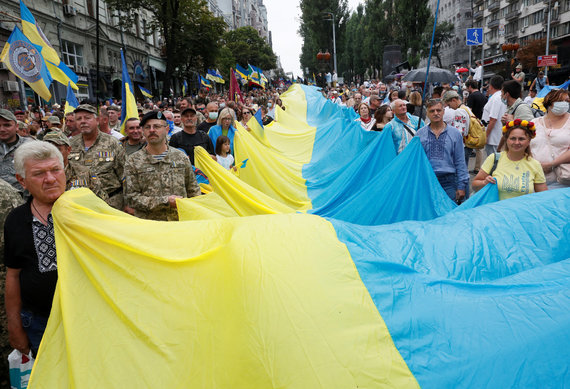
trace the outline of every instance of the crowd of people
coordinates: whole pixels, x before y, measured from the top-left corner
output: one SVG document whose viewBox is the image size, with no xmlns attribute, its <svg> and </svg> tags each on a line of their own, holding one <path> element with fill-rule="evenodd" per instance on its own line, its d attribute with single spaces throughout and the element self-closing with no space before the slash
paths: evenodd
<svg viewBox="0 0 570 389">
<path fill-rule="evenodd" d="M 247 93 L 243 102 L 229 100 L 223 95 L 201 89 L 196 96 L 139 103 L 139 117 L 120 122 L 120 101 L 107 101 L 99 106 L 84 102 L 71 112 L 65 114 L 62 106 L 56 105 L 12 111 L 0 109 L 0 182 L 2 209 L 0 213 L 0 223 L 4 223 L 6 277 L 5 294 L 9 344 L 23 353 L 36 352 L 49 314 L 57 277 L 54 232 L 51 210 L 58 197 L 69 189 L 87 187 L 110 206 L 138 217 L 156 220 L 177 220 L 177 200 L 202 194 L 196 176 L 194 149 L 202 146 L 224 169 L 235 170 L 234 137 L 239 126 L 249 131 L 250 119 L 256 114 L 265 126 L 275 120 L 275 106 L 285 109 L 278 90 L 255 90 Z M 323 94 L 334 103 L 354 110 L 358 116 L 356 120 L 363 131 L 387 132 L 396 152 L 401 154 L 414 138 L 418 137 L 439 183 L 451 199 L 459 203 L 469 197 L 470 188 L 477 190 L 488 184 L 497 185 L 501 199 L 569 185 L 566 168 L 570 162 L 570 96 L 568 90 L 552 90 L 544 100 L 545 115 L 540 117 L 523 98 L 523 90 L 518 72 L 506 81 L 500 76 L 493 76 L 481 91 L 481 80 L 471 79 L 464 83 L 438 85 L 430 89 L 429 97 L 422 101 L 421 85 L 396 81 L 386 84 L 374 79 L 361 85 L 337 85 L 336 75 L 326 80 L 328 86 L 322 89 Z M 532 85 L 542 89 L 548 81 L 539 76 Z M 472 181 L 468 172 L 469 159 L 475 155 Z"/>
</svg>

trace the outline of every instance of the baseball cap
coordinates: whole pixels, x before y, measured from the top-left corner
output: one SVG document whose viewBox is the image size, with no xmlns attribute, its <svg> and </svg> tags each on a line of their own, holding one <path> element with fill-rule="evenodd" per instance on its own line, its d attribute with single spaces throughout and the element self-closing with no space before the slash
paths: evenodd
<svg viewBox="0 0 570 389">
<path fill-rule="evenodd" d="M 51 131 L 44 136 L 43 140 L 52 143 L 59 145 L 65 145 L 70 146 L 70 143 L 67 137 L 60 131 Z"/>
<path fill-rule="evenodd" d="M 49 116 L 47 120 L 48 120 L 48 122 L 55 124 L 61 124 L 61 123 L 60 119 L 56 116 L 52 116 L 54 115 L 50 116 Z"/>
<path fill-rule="evenodd" d="M 453 90 L 445 92 L 442 98 L 445 102 L 449 101 L 455 98 L 460 99 L 460 97 L 458 93 L 456 91 Z"/>
<path fill-rule="evenodd" d="M 189 107 L 185 109 L 181 112 L 181 115 L 185 115 L 185 114 L 190 112 L 194 114 L 195 116 L 196 114 L 196 110 L 192 109 L 194 108 Z"/>
<path fill-rule="evenodd" d="M 17 120 L 15 116 L 11 111 L 4 109 L 0 109 L 0 117 L 1 117 L 6 120 L 16 122 Z"/>
</svg>

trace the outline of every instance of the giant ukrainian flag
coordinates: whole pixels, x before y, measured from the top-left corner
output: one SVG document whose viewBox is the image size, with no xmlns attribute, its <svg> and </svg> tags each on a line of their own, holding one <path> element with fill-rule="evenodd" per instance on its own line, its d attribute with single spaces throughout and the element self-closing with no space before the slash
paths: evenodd
<svg viewBox="0 0 570 389">
<path fill-rule="evenodd" d="M 177 200 L 181 222 L 142 221 L 111 208 L 86 189 L 71 190 L 59 199 L 54 208 L 59 279 L 50 318 L 30 383 L 30 388 L 170 387 L 191 388 L 400 388 L 565 387 L 570 351 L 570 189 L 549 191 L 498 202 L 496 186 L 489 185 L 459 208 L 448 202 L 416 140 L 396 157 L 393 144 L 381 133 L 364 132 L 354 120 L 355 112 L 327 101 L 313 88 L 295 84 L 283 98 L 286 110 L 277 109 L 276 120 L 260 132 L 238 128 L 235 143 L 239 178 L 213 161 L 203 148 L 196 151 L 196 163 L 208 176 L 214 192 L 197 198 Z"/>
<path fill-rule="evenodd" d="M 41 54 L 35 45 L 31 43 L 16 25 L 0 54 L 0 62 L 3 62 L 10 71 L 25 82 L 42 98 L 48 102 L 51 98 L 51 93 L 49 89 L 52 79 L 45 62 Z"/>
</svg>

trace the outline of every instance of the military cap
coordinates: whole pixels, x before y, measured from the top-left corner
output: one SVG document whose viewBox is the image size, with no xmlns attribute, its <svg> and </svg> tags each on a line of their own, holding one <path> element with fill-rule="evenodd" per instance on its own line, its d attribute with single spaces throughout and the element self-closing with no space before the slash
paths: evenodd
<svg viewBox="0 0 570 389">
<path fill-rule="evenodd" d="M 17 121 L 18 127 L 20 129 L 22 129 L 26 128 L 26 123 L 21 121 Z"/>
<path fill-rule="evenodd" d="M 57 116 L 53 115 L 48 117 L 47 121 L 53 124 L 57 124 L 60 125 L 61 123 L 60 119 Z"/>
<path fill-rule="evenodd" d="M 112 106 L 107 107 L 107 110 L 113 110 L 111 111 L 121 112 L 121 108 L 119 106 L 115 105 L 110 105 Z"/>
<path fill-rule="evenodd" d="M 51 131 L 44 136 L 43 140 L 48 142 L 57 144 L 58 145 L 65 145 L 70 146 L 70 143 L 68 139 L 63 132 L 59 131 Z"/>
<path fill-rule="evenodd" d="M 0 117 L 1 117 L 6 120 L 16 122 L 17 120 L 15 116 L 11 111 L 4 109 L 0 109 Z"/>
<path fill-rule="evenodd" d="M 149 112 L 143 116 L 140 122 L 140 126 L 144 128 L 144 126 L 148 120 L 156 119 L 166 121 L 166 119 L 164 115 L 163 115 L 161 111 L 153 111 Z"/>
<path fill-rule="evenodd" d="M 80 111 L 83 111 L 91 113 L 96 115 L 97 113 L 97 111 L 95 107 L 89 104 L 82 104 L 78 106 L 74 111 L 76 113 Z"/>
</svg>

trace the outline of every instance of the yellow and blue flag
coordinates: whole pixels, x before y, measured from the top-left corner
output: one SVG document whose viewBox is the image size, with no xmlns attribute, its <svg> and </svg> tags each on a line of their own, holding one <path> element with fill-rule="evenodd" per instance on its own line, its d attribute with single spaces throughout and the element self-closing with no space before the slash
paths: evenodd
<svg viewBox="0 0 570 389">
<path fill-rule="evenodd" d="M 242 80 L 246 81 L 248 78 L 248 74 L 249 74 L 248 70 L 247 70 L 238 64 L 236 64 L 235 72 L 240 80 Z"/>
<path fill-rule="evenodd" d="M 186 80 L 184 80 L 182 86 L 182 95 L 183 97 L 187 95 L 188 91 L 188 85 Z"/>
<path fill-rule="evenodd" d="M 64 113 L 67 114 L 71 112 L 74 112 L 75 108 L 77 108 L 79 104 L 79 103 L 71 86 L 68 82 L 66 100 L 65 104 Z"/>
<path fill-rule="evenodd" d="M 211 88 L 212 86 L 212 85 L 209 80 L 208 80 L 200 75 L 200 82 L 201 86 L 208 88 Z"/>
<path fill-rule="evenodd" d="M 122 93 L 121 116 L 121 133 L 125 135 L 124 129 L 127 119 L 132 118 L 138 118 L 138 111 L 134 94 L 134 90 L 130 78 L 124 56 L 123 50 L 121 48 L 122 74 Z"/>
<path fill-rule="evenodd" d="M 151 92 L 147 89 L 139 85 L 139 89 L 143 95 L 144 97 L 148 98 L 152 98 L 153 96 Z"/>
<path fill-rule="evenodd" d="M 0 55 L 0 61 L 3 62 L 10 71 L 25 82 L 42 98 L 48 102 L 51 98 L 51 92 L 48 90 L 52 82 L 52 78 L 44 60 L 39 50 L 23 33 L 16 25 L 7 41 Z"/>
<path fill-rule="evenodd" d="M 223 84 L 226 82 L 225 81 L 222 77 L 217 70 L 209 69 L 207 71 L 206 78 L 217 83 Z"/>
<path fill-rule="evenodd" d="M 52 79 L 64 85 L 72 84 L 71 85 L 73 89 L 78 90 L 77 84 L 78 76 L 62 61 L 60 59 L 56 51 L 52 46 L 47 38 L 41 29 L 37 24 L 33 15 L 23 2 L 24 1 L 20 0 L 20 8 L 22 27 L 24 35 L 34 44 L 35 44 L 46 62 L 47 67 L 52 77 Z"/>
</svg>

